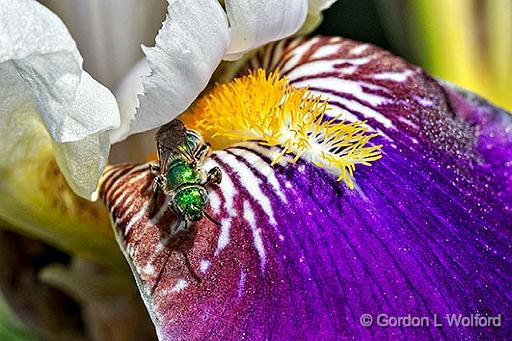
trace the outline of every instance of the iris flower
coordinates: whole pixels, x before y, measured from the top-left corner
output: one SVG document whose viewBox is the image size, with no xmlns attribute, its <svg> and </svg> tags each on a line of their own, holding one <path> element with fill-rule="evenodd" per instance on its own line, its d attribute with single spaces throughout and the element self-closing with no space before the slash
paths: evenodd
<svg viewBox="0 0 512 341">
<path fill-rule="evenodd" d="M 225 1 L 222 8 L 217 1 L 192 1 L 169 1 L 168 16 L 152 48 L 144 48 L 150 73 L 142 79 L 143 92 L 138 105 L 119 114 L 110 93 L 81 70 L 81 58 L 61 22 L 45 8 L 31 1 L 1 2 L 1 96 L 2 144 L 11 152 L 2 154 L 1 216 L 13 225 L 25 226 L 24 230 L 81 257 L 115 267 L 119 259 L 104 228 L 105 210 L 74 197 L 60 176 L 59 167 L 74 191 L 90 199 L 100 175 L 99 194 L 108 210 L 116 238 L 132 272 L 160 340 L 279 340 L 417 338 L 450 339 L 503 338 L 512 332 L 506 317 L 512 310 L 511 222 L 512 218 L 512 116 L 478 96 L 426 74 L 421 69 L 377 47 L 337 37 L 285 38 L 299 30 L 308 17 L 316 16 L 330 3 L 295 1 L 268 1 L 264 5 L 246 1 Z M 160 198 L 155 215 L 148 212 L 153 177 L 147 164 L 112 165 L 103 170 L 110 142 L 162 125 L 181 114 L 180 119 L 210 142 L 214 150 L 203 166 L 207 170 L 217 165 L 222 171 L 222 183 L 208 186 L 208 212 L 220 226 L 205 218 L 174 234 L 171 229 L 179 219 L 168 207 L 170 198 Z M 445 314 L 501 318 L 501 327 L 452 327 Z M 198 99 L 222 59 L 238 59 L 245 53 L 241 62 L 233 64 L 235 79 L 208 87 Z M 416 316 L 434 320 L 436 314 L 442 326 L 382 326 L 384 317 Z M 43 279 L 63 282 L 48 270 Z M 32 25 L 19 25 L 19 11 Z M 254 52 L 246 52 L 271 41 L 276 41 Z M 89 280 L 75 272 L 75 279 Z M 39 204 L 47 211 L 35 211 Z"/>
</svg>

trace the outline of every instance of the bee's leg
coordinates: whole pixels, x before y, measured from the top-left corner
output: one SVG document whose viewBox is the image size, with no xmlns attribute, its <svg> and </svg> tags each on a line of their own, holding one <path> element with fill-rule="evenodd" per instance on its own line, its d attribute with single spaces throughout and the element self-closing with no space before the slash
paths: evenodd
<svg viewBox="0 0 512 341">
<path fill-rule="evenodd" d="M 211 153 L 211 147 L 209 143 L 205 142 L 206 143 L 201 144 L 194 153 L 194 157 L 198 164 L 203 164 L 205 160 Z"/>
<path fill-rule="evenodd" d="M 155 290 L 160 282 L 164 273 L 172 251 L 171 249 L 166 249 L 167 253 L 165 256 L 165 260 L 159 272 L 151 289 L 151 295 L 153 295 Z"/>
<path fill-rule="evenodd" d="M 211 216 L 207 211 L 203 211 L 203 213 L 206 217 L 208 219 L 214 223 L 215 224 L 219 226 L 222 226 L 222 224 Z"/>
<path fill-rule="evenodd" d="M 169 243 L 165 243 L 165 249 L 163 249 L 167 251 L 166 257 L 165 255 L 165 260 L 159 272 L 151 289 L 151 294 L 152 296 L 159 283 L 165 270 L 168 261 L 172 252 L 172 250 L 171 249 L 167 247 Z M 178 228 L 182 221 L 181 217 L 171 231 L 172 235 Z"/>
<path fill-rule="evenodd" d="M 196 280 L 196 282 L 201 283 L 202 280 L 201 279 L 195 271 L 186 252 L 184 252 L 182 253 L 184 260 L 184 264 L 187 269 L 192 277 L 192 278 Z"/>
<path fill-rule="evenodd" d="M 160 193 L 162 191 L 164 178 L 160 175 L 159 175 L 154 178 L 152 185 L 152 194 L 149 202 L 147 211 L 149 217 L 153 217 L 156 212 L 156 210 Z"/>
<path fill-rule="evenodd" d="M 160 175 L 160 166 L 156 164 L 151 163 L 149 166 L 151 173 L 156 176 Z"/>
<path fill-rule="evenodd" d="M 171 234 L 175 234 L 179 229 L 180 226 L 183 220 L 185 223 L 185 231 L 188 225 L 188 224 L 186 219 L 179 218 L 177 223 L 174 226 L 171 231 Z"/>
<path fill-rule="evenodd" d="M 218 185 L 219 184 L 221 183 L 222 179 L 222 172 L 219 167 L 215 167 L 211 169 L 210 169 L 207 174 L 207 178 L 205 183 L 204 185 L 206 186 L 213 183 Z"/>
</svg>

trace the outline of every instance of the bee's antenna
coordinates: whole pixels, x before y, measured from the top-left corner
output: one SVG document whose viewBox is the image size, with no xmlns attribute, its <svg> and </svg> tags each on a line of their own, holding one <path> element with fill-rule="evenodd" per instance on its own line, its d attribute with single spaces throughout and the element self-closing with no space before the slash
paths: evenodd
<svg viewBox="0 0 512 341">
<path fill-rule="evenodd" d="M 181 224 L 181 222 L 184 220 L 180 218 L 174 226 L 172 230 L 172 233 L 175 233 L 178 229 Z M 185 219 L 185 229 L 187 226 L 187 222 Z"/>
<path fill-rule="evenodd" d="M 156 278 L 151 290 L 151 295 L 153 295 L 155 290 L 157 287 L 162 277 L 169 259 L 172 252 L 170 249 L 168 251 L 167 249 L 167 254 L 163 265 L 162 266 L 157 277 L 158 278 Z"/>
<path fill-rule="evenodd" d="M 185 266 L 189 272 L 192 277 L 199 283 L 201 283 L 202 280 L 201 279 L 197 274 L 192 266 L 187 253 L 185 252 L 182 253 L 182 254 L 184 258 L 184 262 Z"/>
<path fill-rule="evenodd" d="M 222 226 L 222 224 L 211 216 L 208 212 L 205 211 L 203 212 L 206 217 L 215 224 L 219 226 Z"/>
<path fill-rule="evenodd" d="M 160 281 L 162 277 L 169 259 L 172 252 L 169 248 L 167 252 L 166 258 L 152 287 L 151 292 L 152 296 L 154 292 Z M 173 234 L 179 227 L 183 219 L 179 219 L 175 225 L 172 230 Z M 185 219 L 185 227 L 187 227 L 187 222 Z"/>
</svg>

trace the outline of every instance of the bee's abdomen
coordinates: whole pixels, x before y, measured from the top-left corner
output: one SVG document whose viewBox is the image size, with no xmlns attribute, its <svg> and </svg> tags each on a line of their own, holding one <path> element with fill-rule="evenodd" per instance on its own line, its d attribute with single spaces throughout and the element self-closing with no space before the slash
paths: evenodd
<svg viewBox="0 0 512 341">
<path fill-rule="evenodd" d="M 183 215 L 187 220 L 194 221 L 200 220 L 203 216 L 203 212 L 208 200 L 207 194 L 204 188 L 200 186 L 193 186 L 186 186 L 183 188 L 178 190 L 174 198 L 174 206 L 178 209 L 179 213 Z"/>
<path fill-rule="evenodd" d="M 167 188 L 173 190 L 177 188 L 181 185 L 188 184 L 198 184 L 201 180 L 199 171 L 198 171 L 193 167 L 185 161 L 181 159 L 177 159 L 172 161 L 168 168 L 166 176 Z"/>
</svg>

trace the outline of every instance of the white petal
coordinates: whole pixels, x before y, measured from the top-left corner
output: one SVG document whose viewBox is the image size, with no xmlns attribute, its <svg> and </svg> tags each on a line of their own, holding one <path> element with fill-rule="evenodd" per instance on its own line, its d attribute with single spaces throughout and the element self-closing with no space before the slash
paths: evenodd
<svg viewBox="0 0 512 341">
<path fill-rule="evenodd" d="M 136 62 L 143 57 L 140 45 L 144 43 L 152 44 L 159 28 L 164 19 L 167 7 L 167 2 L 160 0 L 110 0 L 106 1 L 90 0 L 67 1 L 59 0 L 41 0 L 44 4 L 62 19 L 79 47 L 84 60 L 84 66 L 93 77 L 104 85 L 112 89 L 118 84 Z"/>
<path fill-rule="evenodd" d="M 144 88 L 142 82 L 143 76 L 148 76 L 151 72 L 147 59 L 143 58 L 133 67 L 121 82 L 115 92 L 115 96 L 119 106 L 121 118 L 121 123 L 118 129 L 111 130 L 111 142 L 114 143 L 124 140 L 128 135 L 131 127 L 131 122 L 135 117 L 136 111 L 140 104 L 138 96 L 144 94 Z"/>
<path fill-rule="evenodd" d="M 119 125 L 119 114 L 116 102 L 111 92 L 82 71 L 82 59 L 75 44 L 66 28 L 59 18 L 34 0 L 0 0 L 0 63 L 11 63 L 17 73 L 26 83 L 37 104 L 38 110 L 45 125 L 54 140 L 59 143 L 79 141 L 88 136 Z"/>
<path fill-rule="evenodd" d="M 337 1 L 338 0 L 309 0 L 309 7 L 308 12 L 313 15 L 318 15 L 324 10 L 329 8 L 333 3 Z"/>
<path fill-rule="evenodd" d="M 308 4 L 308 0 L 225 0 L 225 4 L 231 30 L 231 41 L 227 53 L 226 59 L 232 59 L 233 55 L 239 54 L 267 43 L 281 39 L 291 35 L 297 31 L 303 24 L 307 14 Z"/>
<path fill-rule="evenodd" d="M 225 13 L 217 0 L 169 0 L 168 15 L 156 39 L 156 46 L 152 48 L 143 48 L 149 62 L 152 74 L 142 80 L 146 94 L 140 97 L 140 106 L 132 125 L 131 134 L 151 129 L 166 123 L 188 108 L 195 98 L 206 86 L 213 72 L 223 58 L 229 39 L 229 31 Z"/>
<path fill-rule="evenodd" d="M 51 153 L 51 139 L 42 123 L 37 105 L 26 82 L 20 78 L 13 62 L 0 63 L 0 145 L 2 149 L 0 153 L 0 170 L 5 171 L 17 172 L 23 178 L 23 172 L 36 168 L 39 162 L 48 162 L 48 160 L 40 158 Z M 90 199 L 96 190 L 97 184 L 108 157 L 108 151 L 110 146 L 108 132 L 90 135 L 81 140 L 62 144 L 54 143 L 53 148 L 58 163 L 68 182 L 75 192 L 83 197 Z"/>
<path fill-rule="evenodd" d="M 110 149 L 110 137 L 109 132 L 101 132 L 96 134 L 90 135 L 79 141 L 66 143 L 54 143 L 53 146 L 56 159 L 60 169 L 74 192 L 89 200 L 96 200 L 96 191 L 99 179 L 102 174 L 107 162 Z"/>
</svg>

